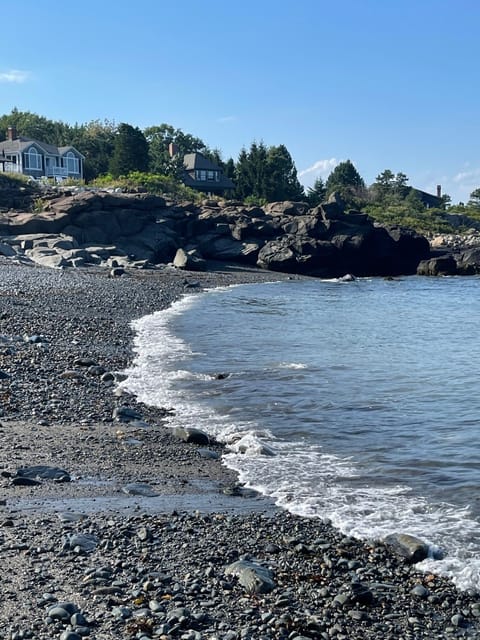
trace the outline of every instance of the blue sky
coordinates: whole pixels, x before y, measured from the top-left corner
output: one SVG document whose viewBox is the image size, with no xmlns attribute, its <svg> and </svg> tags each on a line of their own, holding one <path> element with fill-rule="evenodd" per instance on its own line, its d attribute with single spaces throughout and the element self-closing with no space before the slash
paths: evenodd
<svg viewBox="0 0 480 640">
<path fill-rule="evenodd" d="M 292 155 L 302 183 L 309 187 L 317 176 L 326 177 L 338 161 L 351 159 L 368 185 L 385 169 L 407 173 L 411 185 L 434 193 L 438 183 L 454 202 L 467 200 L 471 191 L 480 186 L 479 45 L 480 2 L 476 0 L 247 0 L 180 0 L 84 0 L 79 3 L 48 4 L 24 0 L 3 4 L 0 46 L 0 114 L 10 113 L 13 107 L 72 124 L 107 119 L 143 128 L 165 122 L 203 139 L 211 147 L 219 147 L 225 159 L 238 157 L 241 148 L 261 139 L 267 145 L 285 144 Z"/>
</svg>

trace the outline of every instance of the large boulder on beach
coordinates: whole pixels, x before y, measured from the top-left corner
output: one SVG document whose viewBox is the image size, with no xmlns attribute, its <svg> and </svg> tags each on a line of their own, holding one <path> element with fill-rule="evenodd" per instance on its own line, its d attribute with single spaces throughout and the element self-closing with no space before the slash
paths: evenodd
<svg viewBox="0 0 480 640">
<path fill-rule="evenodd" d="M 474 275 L 480 273 L 480 247 L 477 246 L 468 248 L 459 254 L 455 255 L 457 270 L 458 275 Z"/>
<path fill-rule="evenodd" d="M 437 256 L 420 262 L 417 268 L 417 275 L 428 276 L 448 276 L 457 274 L 457 264 L 453 256 L 449 254 Z"/>
<path fill-rule="evenodd" d="M 407 562 L 412 564 L 422 561 L 428 557 L 428 545 L 417 537 L 407 534 L 395 533 L 387 536 L 384 540 L 386 547 L 392 551 L 396 555 L 402 558 Z"/>
<path fill-rule="evenodd" d="M 187 443 L 192 443 L 202 445 L 206 445 L 210 444 L 210 439 L 207 433 L 199 429 L 192 427 L 175 427 L 173 430 L 173 435 L 179 439 Z"/>
<path fill-rule="evenodd" d="M 34 465 L 32 466 L 19 468 L 16 472 L 17 477 L 36 479 L 42 479 L 53 480 L 58 483 L 70 482 L 71 478 L 69 473 L 63 469 L 46 465 Z"/>
<path fill-rule="evenodd" d="M 206 271 L 206 262 L 205 260 L 196 249 L 187 250 L 179 248 L 176 253 L 172 264 L 177 268 L 181 269 L 185 269 L 193 271 Z"/>
<path fill-rule="evenodd" d="M 267 568 L 254 561 L 240 560 L 229 565 L 225 570 L 225 574 L 237 577 L 240 585 L 244 588 L 246 592 L 250 594 L 267 593 L 273 590 L 276 586 L 274 581 L 272 572 Z"/>
</svg>

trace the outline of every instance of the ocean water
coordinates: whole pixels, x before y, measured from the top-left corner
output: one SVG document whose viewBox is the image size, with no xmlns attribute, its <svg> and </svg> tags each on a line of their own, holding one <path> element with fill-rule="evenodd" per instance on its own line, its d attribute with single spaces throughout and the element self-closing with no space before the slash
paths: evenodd
<svg viewBox="0 0 480 640">
<path fill-rule="evenodd" d="M 327 519 L 347 534 L 360 538 L 381 538 L 392 532 L 411 533 L 428 542 L 434 554 L 443 553 L 443 559 L 423 561 L 421 568 L 451 577 L 460 589 L 480 587 L 480 278 L 404 278 L 395 280 L 361 279 L 351 282 L 310 280 L 236 286 L 188 296 L 169 309 L 136 321 L 135 360 L 123 385 L 148 404 L 176 408 L 171 423 L 201 428 L 229 445 L 223 461 L 238 472 L 242 483 L 274 498 L 277 504 L 299 515 Z"/>
</svg>

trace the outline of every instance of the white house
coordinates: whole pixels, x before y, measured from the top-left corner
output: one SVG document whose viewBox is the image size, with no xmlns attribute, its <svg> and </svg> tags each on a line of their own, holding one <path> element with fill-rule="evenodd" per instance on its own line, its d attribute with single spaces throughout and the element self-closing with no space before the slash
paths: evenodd
<svg viewBox="0 0 480 640">
<path fill-rule="evenodd" d="M 7 133 L 7 140 L 0 142 L 0 172 L 20 173 L 35 178 L 48 177 L 60 181 L 67 178 L 76 179 L 83 179 L 83 170 L 84 156 L 72 146 L 59 147 L 35 140 L 17 135 L 16 127 L 10 126 Z"/>
</svg>

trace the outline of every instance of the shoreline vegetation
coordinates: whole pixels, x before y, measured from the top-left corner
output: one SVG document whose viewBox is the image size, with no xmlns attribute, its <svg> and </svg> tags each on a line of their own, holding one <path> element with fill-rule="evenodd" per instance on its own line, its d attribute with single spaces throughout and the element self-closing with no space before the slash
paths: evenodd
<svg viewBox="0 0 480 640">
<path fill-rule="evenodd" d="M 111 279 L 103 268 L 59 270 L 23 265 L 0 257 L 0 386 L 2 415 L 0 419 L 0 557 L 3 575 L 0 584 L 0 638 L 4 640 L 39 639 L 180 638 L 184 640 L 341 639 L 388 639 L 479 638 L 480 598 L 478 593 L 458 592 L 452 582 L 439 576 L 423 574 L 382 542 L 353 540 L 321 521 L 293 516 L 276 508 L 271 502 L 238 486 L 236 475 L 220 463 L 221 445 L 184 442 L 168 428 L 168 416 L 174 407 L 150 408 L 117 391 L 118 374 L 132 362 L 132 320 L 166 308 L 185 293 L 218 286 L 292 278 L 285 274 L 220 266 L 214 271 L 198 273 L 175 270 L 136 270 Z"/>
</svg>

